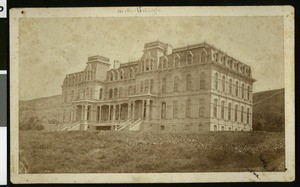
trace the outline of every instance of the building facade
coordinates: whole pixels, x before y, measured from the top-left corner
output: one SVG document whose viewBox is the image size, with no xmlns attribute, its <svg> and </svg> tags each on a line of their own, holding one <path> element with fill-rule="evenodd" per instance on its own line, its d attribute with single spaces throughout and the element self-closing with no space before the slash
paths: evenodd
<svg viewBox="0 0 300 187">
<path fill-rule="evenodd" d="M 88 58 L 86 67 L 83 71 L 66 75 L 62 86 L 63 108 L 63 119 L 64 129 L 80 130 L 115 130 L 138 123 L 138 130 L 178 132 L 225 131 L 247 131 L 252 130 L 252 88 L 254 81 L 251 74 L 251 68 L 209 44 L 202 43 L 173 49 L 171 45 L 158 41 L 144 44 L 143 55 L 137 61 L 122 63 L 115 61 L 111 64 L 108 58 L 101 56 L 92 56 Z"/>
</svg>

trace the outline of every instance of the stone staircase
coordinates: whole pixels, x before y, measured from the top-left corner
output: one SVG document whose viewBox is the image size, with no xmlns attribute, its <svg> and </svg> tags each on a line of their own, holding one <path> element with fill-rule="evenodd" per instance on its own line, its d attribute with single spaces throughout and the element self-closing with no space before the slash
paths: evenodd
<svg viewBox="0 0 300 187">
<path fill-rule="evenodd" d="M 120 131 L 125 129 L 127 127 L 131 125 L 134 120 L 133 118 L 129 118 L 129 119 L 120 125 L 118 126 L 116 130 Z"/>
</svg>

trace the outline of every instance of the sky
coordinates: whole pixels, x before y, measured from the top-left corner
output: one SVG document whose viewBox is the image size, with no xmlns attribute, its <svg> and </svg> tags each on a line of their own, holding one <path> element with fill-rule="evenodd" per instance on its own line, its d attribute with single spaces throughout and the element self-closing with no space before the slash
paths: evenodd
<svg viewBox="0 0 300 187">
<path fill-rule="evenodd" d="M 254 92 L 276 89 L 284 87 L 283 52 L 283 18 L 274 16 L 264 17 L 202 17 L 164 17 L 96 18 L 20 18 L 19 33 L 19 54 L 20 100 L 27 100 L 61 94 L 61 86 L 66 74 L 84 70 L 88 56 L 99 55 L 110 58 L 111 62 L 118 60 L 122 63 L 137 60 L 142 57 L 144 44 L 156 40 L 171 44 L 175 48 L 200 43 L 204 41 L 220 49 L 236 59 L 252 67 L 252 77 L 257 80 L 252 88 Z"/>
</svg>

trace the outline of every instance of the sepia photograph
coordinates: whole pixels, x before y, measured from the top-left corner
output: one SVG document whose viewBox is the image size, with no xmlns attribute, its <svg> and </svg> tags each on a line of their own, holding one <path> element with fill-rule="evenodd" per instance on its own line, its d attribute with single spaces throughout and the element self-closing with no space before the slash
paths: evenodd
<svg viewBox="0 0 300 187">
<path fill-rule="evenodd" d="M 10 13 L 10 75 L 11 167 L 12 183 L 129 183 L 186 182 L 243 182 L 266 181 L 294 181 L 295 175 L 294 69 L 294 9 L 287 6 L 266 7 L 128 7 L 86 8 L 44 8 L 12 9 Z"/>
</svg>

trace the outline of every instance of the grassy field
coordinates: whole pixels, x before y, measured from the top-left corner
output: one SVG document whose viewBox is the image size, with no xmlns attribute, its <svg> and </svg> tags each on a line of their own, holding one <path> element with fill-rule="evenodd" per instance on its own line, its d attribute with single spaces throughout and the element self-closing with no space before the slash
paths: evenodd
<svg viewBox="0 0 300 187">
<path fill-rule="evenodd" d="M 27 173 L 82 173 L 135 172 L 193 172 L 232 171 L 283 171 L 285 167 L 284 162 L 284 134 L 275 132 L 207 132 L 200 134 L 154 134 L 142 132 L 138 133 L 122 132 L 51 132 L 25 131 L 20 131 L 20 172 Z"/>
</svg>

